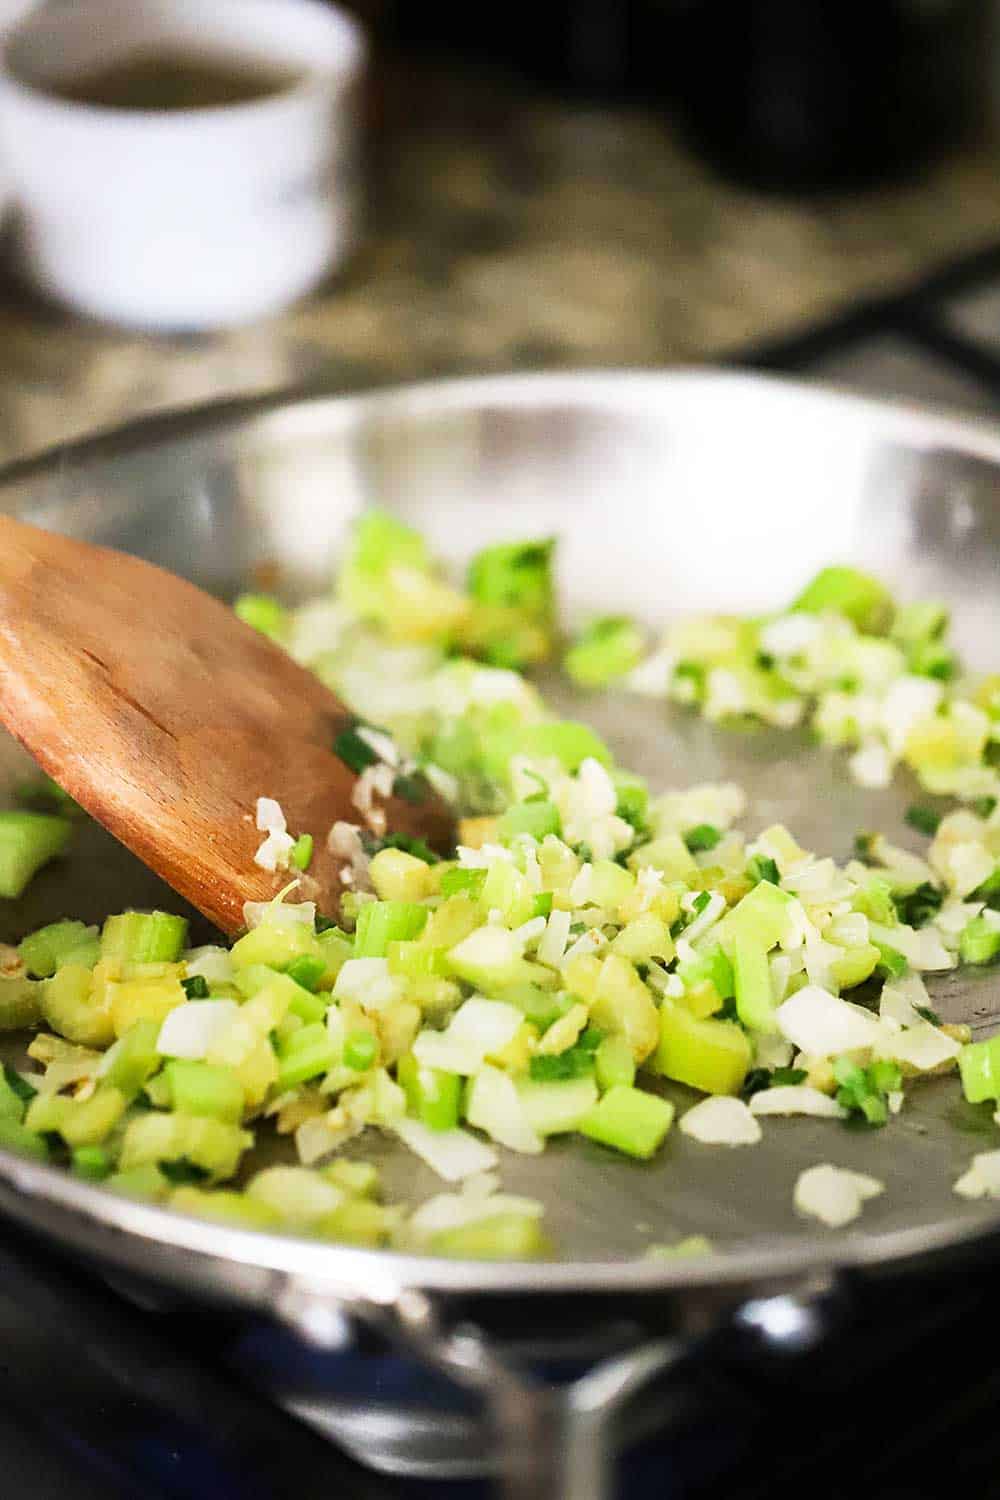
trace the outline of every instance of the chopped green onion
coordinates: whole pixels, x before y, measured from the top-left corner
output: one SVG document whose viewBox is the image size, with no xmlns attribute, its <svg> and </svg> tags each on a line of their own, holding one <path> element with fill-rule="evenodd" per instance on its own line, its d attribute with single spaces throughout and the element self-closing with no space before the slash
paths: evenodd
<svg viewBox="0 0 1000 1500">
<path fill-rule="evenodd" d="M 54 857 L 64 852 L 72 832 L 72 824 L 66 818 L 28 811 L 0 811 L 0 898 L 15 899 L 20 897 L 38 870 Z"/>
<path fill-rule="evenodd" d="M 991 816 L 997 805 L 997 798 L 993 796 L 985 796 L 974 799 L 970 805 L 973 812 L 980 818 L 987 819 Z"/>
<path fill-rule="evenodd" d="M 937 832 L 941 819 L 941 815 L 930 808 L 917 804 L 913 804 L 908 807 L 905 816 L 905 820 L 908 825 L 928 837 L 933 837 Z"/>
<path fill-rule="evenodd" d="M 969 1103 L 979 1103 L 989 1100 L 1000 1100 L 1000 1034 L 985 1041 L 967 1044 L 963 1047 L 958 1059 L 964 1094 Z"/>
<path fill-rule="evenodd" d="M 312 834 L 304 833 L 298 837 L 289 853 L 289 860 L 295 867 L 303 871 L 307 871 L 312 860 L 314 849 L 314 842 Z"/>
<path fill-rule="evenodd" d="M 359 775 L 368 767 L 377 763 L 378 757 L 375 751 L 357 732 L 358 727 L 365 727 L 360 720 L 354 720 L 349 726 L 341 730 L 335 738 L 332 747 L 333 753 L 348 766 L 350 770 Z"/>
<path fill-rule="evenodd" d="M 361 840 L 365 852 L 370 858 L 385 849 L 396 849 L 410 854 L 428 864 L 438 863 L 439 857 L 423 840 L 400 833 L 391 833 L 379 838 L 370 835 L 366 830 L 361 830 Z"/>
<path fill-rule="evenodd" d="M 771 858 L 758 854 L 751 857 L 746 868 L 747 877 L 755 884 L 766 881 L 776 886 L 780 885 L 780 874 L 776 862 Z"/>
<path fill-rule="evenodd" d="M 343 1062 L 346 1067 L 358 1072 L 368 1071 L 374 1064 L 378 1050 L 377 1040 L 370 1030 L 360 1029 L 350 1033 L 345 1040 L 343 1050 Z"/>
<path fill-rule="evenodd" d="M 925 882 L 906 895 L 895 895 L 893 899 L 900 922 L 919 928 L 927 924 L 939 912 L 945 895 L 941 890 Z"/>
<path fill-rule="evenodd" d="M 392 789 L 393 795 L 414 805 L 418 805 L 427 799 L 429 792 L 428 784 L 422 773 L 399 773 L 394 777 Z"/>
<path fill-rule="evenodd" d="M 209 998 L 210 992 L 206 979 L 201 975 L 195 975 L 180 981 L 188 1000 L 200 1000 Z"/>
<path fill-rule="evenodd" d="M 894 948 L 883 943 L 876 943 L 880 955 L 876 968 L 877 972 L 884 977 L 892 979 L 901 977 L 905 972 L 908 966 L 907 960 L 904 955 Z"/>
<path fill-rule="evenodd" d="M 472 597 L 482 603 L 516 609 L 544 622 L 550 618 L 553 607 L 553 592 L 551 562 L 555 544 L 553 538 L 535 541 L 496 545 L 486 548 L 474 557 L 469 567 L 468 588 Z"/>
<path fill-rule="evenodd" d="M 36 1088 L 29 1080 L 8 1064 L 0 1064 L 0 1074 L 6 1087 L 11 1091 L 23 1102 L 30 1102 L 37 1092 Z"/>
<path fill-rule="evenodd" d="M 710 824 L 701 824 L 687 831 L 683 836 L 684 843 L 691 853 L 713 850 L 720 841 L 722 834 L 718 828 Z"/>
<path fill-rule="evenodd" d="M 938 1013 L 928 1006 L 921 1006 L 917 1005 L 913 1008 L 919 1016 L 924 1020 L 935 1026 L 940 1026 L 942 1023 L 941 1018 Z"/>
<path fill-rule="evenodd" d="M 68 818 L 81 813 L 79 805 L 51 778 L 43 774 L 35 779 L 18 784 L 14 791 L 15 798 L 20 805 L 39 812 L 54 813 Z"/>
<path fill-rule="evenodd" d="M 532 914 L 533 917 L 543 916 L 547 918 L 551 914 L 553 902 L 552 892 L 542 892 L 534 895 Z"/>
</svg>

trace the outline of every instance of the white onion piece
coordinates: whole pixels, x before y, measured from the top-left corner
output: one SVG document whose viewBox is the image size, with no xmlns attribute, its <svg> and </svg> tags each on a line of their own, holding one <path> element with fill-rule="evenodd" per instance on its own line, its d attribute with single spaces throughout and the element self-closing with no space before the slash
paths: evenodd
<svg viewBox="0 0 1000 1500">
<path fill-rule="evenodd" d="M 758 1144 L 762 1136 L 761 1128 L 748 1107 L 742 1100 L 724 1095 L 704 1099 L 684 1114 L 679 1123 L 680 1131 L 705 1144 L 733 1146 Z"/>
<path fill-rule="evenodd" d="M 883 1032 L 878 1020 L 862 1008 L 846 1001 L 814 985 L 808 985 L 783 1002 L 775 1014 L 780 1033 L 801 1051 L 817 1057 L 829 1057 L 874 1046 Z"/>
<path fill-rule="evenodd" d="M 750 1100 L 749 1108 L 754 1117 L 804 1115 L 822 1118 L 845 1118 L 848 1112 L 839 1105 L 833 1097 L 807 1085 L 781 1085 L 756 1092 Z"/>
<path fill-rule="evenodd" d="M 406 984 L 400 977 L 390 974 L 386 958 L 348 959 L 341 968 L 334 985 L 333 994 L 339 1000 L 353 1001 L 367 1011 L 377 1011 L 385 1008 L 401 996 Z"/>
<path fill-rule="evenodd" d="M 459 1128 L 442 1131 L 433 1130 L 416 1120 L 404 1117 L 393 1124 L 393 1130 L 409 1148 L 446 1181 L 455 1182 L 496 1167 L 499 1157 L 494 1147 L 481 1141 L 466 1131 Z"/>
<path fill-rule="evenodd" d="M 793 1198 L 796 1209 L 801 1213 L 817 1219 L 830 1228 L 839 1228 L 858 1217 L 865 1201 L 882 1193 L 885 1185 L 872 1177 L 828 1164 L 821 1164 L 804 1170 L 796 1181 Z"/>
<path fill-rule="evenodd" d="M 227 1029 L 239 1012 L 239 1007 L 235 1001 L 225 999 L 186 1002 L 168 1013 L 161 1026 L 156 1049 L 161 1055 L 192 1060 L 203 1059 L 216 1041 Z"/>
<path fill-rule="evenodd" d="M 266 797 L 259 797 L 256 802 L 256 827 L 259 831 L 267 833 L 275 831 L 287 832 L 287 823 L 280 805 L 275 799 Z"/>
</svg>

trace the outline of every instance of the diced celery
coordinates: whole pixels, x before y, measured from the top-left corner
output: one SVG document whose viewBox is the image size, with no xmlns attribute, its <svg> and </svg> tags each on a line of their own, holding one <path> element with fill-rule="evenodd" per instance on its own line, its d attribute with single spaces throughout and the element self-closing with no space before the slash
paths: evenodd
<svg viewBox="0 0 1000 1500">
<path fill-rule="evenodd" d="M 686 987 L 694 988 L 706 981 L 710 982 L 722 1001 L 734 997 L 735 991 L 732 965 L 719 945 L 713 945 L 694 959 L 678 964 L 676 972 Z"/>
<path fill-rule="evenodd" d="M 387 1244 L 396 1217 L 392 1210 L 364 1198 L 353 1197 L 347 1199 L 330 1212 L 322 1216 L 310 1225 L 310 1231 L 320 1237 L 343 1243 L 373 1247 Z"/>
<path fill-rule="evenodd" d="M 245 1101 L 241 1085 L 232 1071 L 222 1066 L 199 1061 L 173 1059 L 165 1065 L 164 1074 L 169 1086 L 172 1106 L 178 1113 L 197 1116 L 211 1116 L 236 1125 L 242 1119 Z"/>
<path fill-rule="evenodd" d="M 971 1103 L 978 1103 L 987 1100 L 1000 1100 L 1000 1034 L 987 1040 L 968 1044 L 963 1047 L 958 1060 L 965 1098 Z"/>
<path fill-rule="evenodd" d="M 833 960 L 830 965 L 831 978 L 840 990 L 853 988 L 871 976 L 881 959 L 880 948 L 873 944 L 867 943 L 844 951 L 843 957 Z"/>
<path fill-rule="evenodd" d="M 313 993 L 298 986 L 298 992 L 290 1003 L 287 1014 L 296 1016 L 305 1024 L 313 1024 L 324 1019 L 328 1006 L 328 997 Z"/>
<path fill-rule="evenodd" d="M 234 1125 L 212 1118 L 150 1112 L 132 1120 L 126 1129 L 122 1145 L 120 1164 L 122 1172 L 138 1167 L 166 1162 L 186 1161 L 215 1179 L 224 1179 L 233 1176 L 243 1152 L 253 1144 L 253 1136 Z"/>
<path fill-rule="evenodd" d="M 327 969 L 326 958 L 310 954 L 304 954 L 292 961 L 286 972 L 287 977 L 307 991 L 314 993 L 319 990 Z"/>
<path fill-rule="evenodd" d="M 116 1172 L 106 1179 L 105 1186 L 110 1190 L 126 1197 L 161 1202 L 169 1196 L 172 1185 L 153 1162 L 147 1162 L 140 1165 Z"/>
<path fill-rule="evenodd" d="M 375 1065 L 379 1054 L 378 1040 L 373 1031 L 366 1028 L 358 1028 L 348 1034 L 344 1041 L 342 1060 L 345 1067 L 357 1072 L 366 1072 Z"/>
<path fill-rule="evenodd" d="M 486 869 L 476 869 L 453 866 L 442 871 L 440 879 L 440 894 L 446 898 L 467 892 L 474 898 L 478 897 L 486 877 Z"/>
<path fill-rule="evenodd" d="M 348 1160 L 342 1158 L 332 1161 L 321 1169 L 322 1175 L 337 1186 L 353 1196 L 363 1198 L 369 1198 L 375 1196 L 379 1190 L 380 1180 L 378 1168 L 369 1162 Z"/>
<path fill-rule="evenodd" d="M 896 910 L 892 898 L 892 887 L 889 881 L 879 876 L 874 876 L 855 892 L 852 901 L 853 909 L 867 916 L 870 920 L 886 926 L 895 925 L 897 918 Z"/>
<path fill-rule="evenodd" d="M 959 945 L 959 954 L 962 961 L 966 963 L 980 965 L 991 963 L 1000 952 L 1000 932 L 981 917 L 976 917 L 967 923 L 960 936 Z"/>
<path fill-rule="evenodd" d="M 430 1128 L 436 1130 L 447 1130 L 458 1126 L 463 1081 L 460 1075 L 435 1068 L 422 1067 L 411 1052 L 399 1059 L 396 1072 L 397 1080 L 406 1095 L 409 1112 Z"/>
<path fill-rule="evenodd" d="M 408 978 L 427 977 L 444 977 L 450 973 L 446 949 L 442 947 L 429 947 L 418 941 L 393 941 L 388 944 L 387 956 L 390 973 Z"/>
<path fill-rule="evenodd" d="M 482 918 L 477 902 L 466 893 L 458 893 L 445 900 L 430 916 L 419 940 L 427 947 L 453 948 L 481 925 Z"/>
<path fill-rule="evenodd" d="M 640 1063 L 655 1050 L 659 1037 L 659 1023 L 656 1007 L 649 991 L 637 974 L 632 964 L 614 953 L 603 960 L 590 1013 L 593 1024 L 609 1034 L 624 1034 L 636 1062 Z"/>
<path fill-rule="evenodd" d="M 580 633 L 564 657 L 564 669 L 573 680 L 584 687 L 597 688 L 605 686 L 628 673 L 641 661 L 644 648 L 643 634 L 628 616 L 606 616 L 594 621 Z"/>
<path fill-rule="evenodd" d="M 737 1023 L 711 1018 L 697 1018 L 677 1003 L 664 999 L 660 1008 L 660 1044 L 650 1066 L 657 1072 L 710 1094 L 738 1094 L 752 1060 L 752 1047 L 747 1035 Z"/>
<path fill-rule="evenodd" d="M 121 1037 L 141 1020 L 162 1021 L 176 1007 L 188 1001 L 180 980 L 174 977 L 157 980 L 133 979 L 109 985 L 111 1018 L 115 1036 Z M 54 979 L 46 982 L 49 987 L 56 985 L 72 966 L 68 966 L 56 973 Z"/>
<path fill-rule="evenodd" d="M 927 601 L 919 601 L 901 605 L 897 610 L 892 625 L 891 634 L 893 639 L 905 646 L 921 642 L 937 640 L 946 631 L 949 621 L 949 611 L 942 603 Z"/>
<path fill-rule="evenodd" d="M 495 909 L 500 911 L 505 923 L 513 928 L 530 919 L 533 913 L 534 895 L 530 882 L 514 865 L 505 861 L 497 861 L 489 869 L 479 897 L 480 908 L 484 915 Z"/>
<path fill-rule="evenodd" d="M 753 943 L 767 951 L 776 945 L 784 934 L 788 918 L 788 907 L 792 897 L 769 881 L 762 880 L 721 920 L 715 931 L 715 937 L 726 952 L 730 952 L 737 934 L 743 934 Z"/>
<path fill-rule="evenodd" d="M 53 1093 L 48 1094 L 38 1094 L 30 1101 L 24 1122 L 27 1129 L 38 1134 L 58 1133 L 74 1102 L 67 1096 Z"/>
<path fill-rule="evenodd" d="M 232 960 L 237 969 L 260 964 L 282 972 L 297 958 L 304 955 L 322 956 L 322 948 L 311 926 L 303 923 L 280 925 L 264 922 L 240 938 L 232 948 Z"/>
<path fill-rule="evenodd" d="M 0 1117 L 0 1149 L 44 1161 L 48 1159 L 48 1147 L 44 1138 L 30 1130 L 20 1122 L 10 1118 Z"/>
<path fill-rule="evenodd" d="M 288 612 L 277 599 L 269 595 L 245 593 L 238 596 L 234 603 L 233 608 L 238 618 L 269 638 L 280 642 L 285 636 L 289 619 Z"/>
<path fill-rule="evenodd" d="M 77 921 L 64 920 L 47 925 L 24 938 L 19 946 L 18 951 L 28 973 L 37 978 L 49 978 L 72 951 L 80 948 L 98 935 L 98 929 Z"/>
<path fill-rule="evenodd" d="M 62 1036 L 78 1044 L 95 1047 L 106 1047 L 114 1040 L 115 1032 L 108 993 L 95 987 L 93 971 L 83 965 L 65 964 L 53 977 L 43 982 L 40 995 L 41 1013 L 48 1025 Z"/>
<path fill-rule="evenodd" d="M 124 1033 L 107 1053 L 103 1082 L 117 1089 L 128 1098 L 135 1097 L 158 1068 L 161 1061 L 156 1045 L 160 1029 L 160 1021 L 150 1019 L 138 1021 Z"/>
<path fill-rule="evenodd" d="M 305 1025 L 291 1036 L 281 1050 L 278 1061 L 278 1087 L 280 1092 L 296 1088 L 301 1084 L 326 1072 L 335 1060 L 335 1049 L 327 1028 L 321 1024 Z"/>
<path fill-rule="evenodd" d="M 669 963 L 674 955 L 674 944 L 667 924 L 651 912 L 645 912 L 636 917 L 618 932 L 611 944 L 611 952 L 636 963 L 644 963 L 653 957 Z"/>
<path fill-rule="evenodd" d="M 280 1216 L 267 1204 L 250 1198 L 242 1193 L 224 1189 L 207 1191 L 198 1187 L 185 1185 L 174 1189 L 168 1204 L 174 1211 L 241 1227 L 264 1230 L 280 1225 Z"/>
<path fill-rule="evenodd" d="M 668 880 L 684 881 L 697 873 L 698 867 L 680 835 L 672 832 L 662 835 L 643 845 L 628 856 L 628 868 L 635 870 L 650 867 L 661 871 Z"/>
<path fill-rule="evenodd" d="M 0 1068 L 0 1118 L 12 1119 L 19 1122 L 23 1120 L 27 1101 L 25 1095 L 12 1086 L 6 1068 Z M 17 1075 L 12 1073 L 15 1083 L 20 1084 Z"/>
<path fill-rule="evenodd" d="M 505 724 L 491 725 L 483 731 L 481 743 L 483 766 L 487 774 L 497 781 L 506 781 L 511 761 L 515 755 L 523 755 L 533 759 L 555 758 L 567 771 L 575 772 L 586 758 L 592 758 L 607 766 L 612 763 L 612 756 L 607 747 L 588 726 L 571 720 L 553 720 L 526 724 Z"/>
<path fill-rule="evenodd" d="M 187 940 L 188 923 L 185 918 L 160 911 L 147 912 L 128 911 L 107 918 L 101 933 L 101 954 L 103 958 L 135 963 L 173 962 L 179 959 Z"/>
<path fill-rule="evenodd" d="M 126 1109 L 127 1100 L 117 1089 L 105 1086 L 100 1088 L 86 1101 L 68 1100 L 70 1107 L 58 1129 L 69 1148 L 97 1145 L 104 1141 L 121 1119 Z"/>
<path fill-rule="evenodd" d="M 894 948 L 884 943 L 875 943 L 879 956 L 877 967 L 878 972 L 885 978 L 899 978 L 904 974 L 908 966 L 908 962 L 904 955 Z"/>
<path fill-rule="evenodd" d="M 332 928 L 318 935 L 317 941 L 319 952 L 325 963 L 325 969 L 318 987 L 325 990 L 331 988 L 344 963 L 353 956 L 353 939 L 339 929 Z"/>
<path fill-rule="evenodd" d="M 482 603 L 506 606 L 523 611 L 546 622 L 550 619 L 554 608 L 551 558 L 555 544 L 553 538 L 515 543 L 502 543 L 488 547 L 475 556 L 469 566 L 468 583 L 470 594 Z"/>
<path fill-rule="evenodd" d="M 530 1079 L 518 1081 L 517 1088 L 524 1115 L 531 1127 L 541 1136 L 570 1132 L 579 1128 L 581 1121 L 590 1114 L 598 1101 L 598 1089 L 593 1077 L 578 1077 L 539 1083 Z"/>
<path fill-rule="evenodd" d="M 42 1018 L 41 1002 L 45 981 L 35 981 L 24 978 L 0 978 L 0 1032 L 19 1030 L 37 1024 Z"/>
<path fill-rule="evenodd" d="M 71 1154 L 72 1169 L 75 1175 L 89 1181 L 103 1181 L 111 1174 L 113 1162 L 110 1154 L 102 1145 L 93 1144 L 80 1146 L 73 1150 Z"/>
<path fill-rule="evenodd" d="M 731 953 L 737 1014 L 744 1025 L 757 1032 L 768 1034 L 777 1031 L 771 976 L 766 948 L 744 932 L 737 935 L 732 945 Z"/>
<path fill-rule="evenodd" d="M 415 903 L 431 894 L 434 882 L 433 869 L 423 860 L 401 849 L 385 848 L 376 853 L 369 866 L 369 878 L 378 897 L 386 902 Z"/>
<path fill-rule="evenodd" d="M 417 937 L 427 922 L 428 909 L 415 903 L 394 901 L 370 901 L 362 907 L 357 919 L 354 954 L 357 959 L 385 957 L 389 942 L 411 940 Z"/>
<path fill-rule="evenodd" d="M 286 1166 L 278 1165 L 256 1173 L 247 1186 L 246 1193 L 250 1200 L 266 1204 L 287 1223 L 298 1226 L 309 1226 L 337 1208 L 342 1200 L 342 1192 L 320 1172 L 300 1166 Z"/>
<path fill-rule="evenodd" d="M 621 1085 L 630 1085 L 634 1083 L 636 1069 L 631 1050 L 624 1036 L 618 1035 L 604 1036 L 594 1054 L 596 1081 L 602 1092 Z"/>
<path fill-rule="evenodd" d="M 428 1248 L 432 1254 L 454 1258 L 512 1260 L 535 1259 L 546 1255 L 549 1248 L 538 1216 L 512 1213 L 500 1213 L 492 1217 L 485 1217 L 451 1229 L 440 1231 L 431 1238 Z"/>
<path fill-rule="evenodd" d="M 289 860 L 291 865 L 301 870 L 306 871 L 311 863 L 314 851 L 314 840 L 311 834 L 305 833 L 298 836 L 289 854 Z"/>
<path fill-rule="evenodd" d="M 546 991 L 531 983 L 523 983 L 504 988 L 496 992 L 496 998 L 516 1006 L 524 1015 L 526 1020 L 543 1032 L 570 1009 L 574 1001 L 565 993 Z"/>
<path fill-rule="evenodd" d="M 502 842 L 511 842 L 517 835 L 526 834 L 540 841 L 549 834 L 558 835 L 561 831 L 561 818 L 557 805 L 545 799 L 511 804 L 499 819 L 497 833 Z"/>
<path fill-rule="evenodd" d="M 65 850 L 72 832 L 72 824 L 67 818 L 26 811 L 1 811 L 0 816 L 0 898 L 18 900 L 39 869 L 51 859 Z"/>
<path fill-rule="evenodd" d="M 423 538 L 413 529 L 382 510 L 370 510 L 357 521 L 350 544 L 342 559 L 337 578 L 337 593 L 352 611 L 368 618 L 383 619 L 389 606 L 385 596 L 384 579 L 389 568 L 395 565 L 423 573 L 428 567 L 427 549 Z"/>
<path fill-rule="evenodd" d="M 646 1160 L 655 1153 L 668 1133 L 675 1113 L 674 1104 L 655 1095 L 624 1084 L 609 1089 L 579 1125 L 580 1132 L 588 1137 L 631 1156 Z"/>
<path fill-rule="evenodd" d="M 592 863 L 588 881 L 588 901 L 605 908 L 613 908 L 626 901 L 636 888 L 635 876 L 612 860 L 597 860 Z"/>
<path fill-rule="evenodd" d="M 892 622 L 894 607 L 890 594 L 878 580 L 851 566 L 827 566 L 813 578 L 794 602 L 792 609 L 812 613 L 834 611 L 848 618 L 865 634 L 880 635 L 885 633 Z"/>
<path fill-rule="evenodd" d="M 481 926 L 449 950 L 448 959 L 452 971 L 474 986 L 489 992 L 523 980 L 526 966 L 520 940 L 512 933 L 503 928 L 492 926 Z"/>
</svg>

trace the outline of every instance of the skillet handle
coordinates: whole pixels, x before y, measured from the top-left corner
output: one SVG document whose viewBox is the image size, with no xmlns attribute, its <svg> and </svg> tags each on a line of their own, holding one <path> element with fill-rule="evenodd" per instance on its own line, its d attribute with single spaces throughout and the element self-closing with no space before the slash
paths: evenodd
<svg viewBox="0 0 1000 1500">
<path fill-rule="evenodd" d="M 485 1398 L 494 1444 L 494 1471 L 501 1500 L 612 1500 L 614 1450 L 607 1425 L 627 1399 L 653 1377 L 666 1371 L 691 1346 L 684 1338 L 650 1340 L 603 1359 L 573 1383 L 555 1384 L 542 1380 L 498 1352 L 497 1347 L 473 1327 L 461 1326 L 451 1331 L 442 1326 L 432 1300 L 420 1293 L 406 1292 L 393 1307 L 397 1326 L 410 1346 L 457 1381 L 478 1390 Z"/>
</svg>

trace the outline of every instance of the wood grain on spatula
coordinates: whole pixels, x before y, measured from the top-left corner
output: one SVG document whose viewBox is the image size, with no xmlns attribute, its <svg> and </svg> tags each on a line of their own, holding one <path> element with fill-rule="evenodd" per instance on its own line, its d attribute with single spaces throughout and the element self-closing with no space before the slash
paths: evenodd
<svg viewBox="0 0 1000 1500">
<path fill-rule="evenodd" d="M 270 899 L 291 877 L 287 871 L 269 873 L 253 862 L 262 837 L 255 827 L 255 799 L 267 795 L 281 803 L 291 834 L 312 833 L 315 852 L 301 896 L 316 900 L 320 910 L 335 915 L 343 889 L 340 861 L 325 846 L 334 821 L 362 822 L 351 800 L 357 778 L 330 748 L 350 715 L 320 681 L 217 600 L 185 581 L 137 558 L 40 530 L 0 516 L 0 720 L 67 792 L 161 877 L 228 934 L 243 927 L 243 901 Z M 392 798 L 383 804 L 388 830 L 422 839 L 442 851 L 454 834 L 450 814 L 429 790 L 419 804 Z"/>
</svg>

